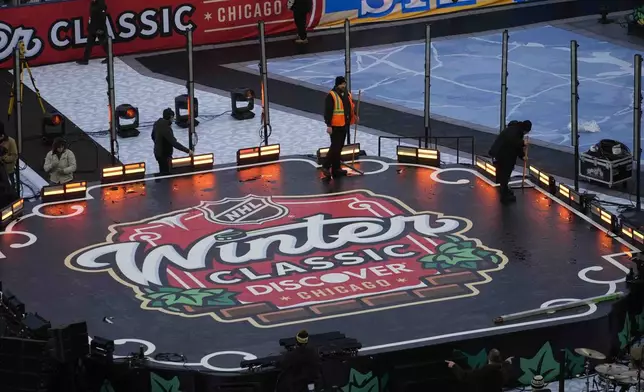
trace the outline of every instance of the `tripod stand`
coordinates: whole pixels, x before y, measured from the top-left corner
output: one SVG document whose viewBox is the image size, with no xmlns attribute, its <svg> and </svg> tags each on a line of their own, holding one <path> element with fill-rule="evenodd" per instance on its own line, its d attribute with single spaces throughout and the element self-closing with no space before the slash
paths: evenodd
<svg viewBox="0 0 644 392">
<path fill-rule="evenodd" d="M 24 85 L 24 71 L 27 70 L 28 74 L 37 96 L 40 106 L 44 115 L 46 111 L 40 92 L 36 85 L 35 78 L 34 78 L 30 67 L 25 57 L 25 50 L 26 50 L 24 42 L 21 40 L 18 44 L 19 51 L 20 71 L 20 96 L 23 97 Z M 14 82 L 11 88 L 10 98 L 8 110 L 8 119 L 10 119 L 12 115 L 14 107 L 16 103 L 16 87 Z"/>
</svg>

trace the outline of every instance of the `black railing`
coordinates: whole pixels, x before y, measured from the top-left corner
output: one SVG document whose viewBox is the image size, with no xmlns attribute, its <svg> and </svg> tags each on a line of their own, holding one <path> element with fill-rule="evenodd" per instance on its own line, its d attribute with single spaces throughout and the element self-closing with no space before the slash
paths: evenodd
<svg viewBox="0 0 644 392">
<path fill-rule="evenodd" d="M 438 144 L 439 140 L 455 140 L 455 145 L 453 148 L 451 142 L 449 146 L 442 145 L 455 150 L 457 164 L 460 164 L 461 140 L 468 140 L 470 147 L 471 165 L 475 165 L 475 142 L 473 136 L 442 136 L 438 137 L 429 137 L 429 148 L 438 149 Z M 396 139 L 399 145 L 402 140 L 418 140 L 418 148 L 423 148 L 423 142 L 426 138 L 423 136 L 413 137 L 391 136 L 378 136 L 378 156 L 381 157 L 381 139 Z"/>
</svg>

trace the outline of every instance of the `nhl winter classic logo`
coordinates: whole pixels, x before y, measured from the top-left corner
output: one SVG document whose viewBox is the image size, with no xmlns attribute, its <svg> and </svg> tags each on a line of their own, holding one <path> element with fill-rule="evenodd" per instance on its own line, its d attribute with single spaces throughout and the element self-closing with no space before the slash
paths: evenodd
<svg viewBox="0 0 644 392">
<path fill-rule="evenodd" d="M 508 259 L 499 251 L 485 247 L 479 240 L 464 237 L 472 225 L 467 219 L 430 212 L 415 212 L 398 200 L 363 191 L 301 197 L 279 196 L 267 197 L 251 195 L 245 197 L 203 202 L 198 206 L 139 221 L 110 226 L 107 242 L 77 251 L 66 259 L 66 265 L 72 269 L 88 272 L 106 271 L 121 283 L 132 288 L 144 308 L 188 317 L 208 315 L 220 322 L 247 321 L 258 327 L 268 327 L 416 305 L 479 294 L 478 286 L 490 282 L 492 272 L 503 269 Z"/>
</svg>

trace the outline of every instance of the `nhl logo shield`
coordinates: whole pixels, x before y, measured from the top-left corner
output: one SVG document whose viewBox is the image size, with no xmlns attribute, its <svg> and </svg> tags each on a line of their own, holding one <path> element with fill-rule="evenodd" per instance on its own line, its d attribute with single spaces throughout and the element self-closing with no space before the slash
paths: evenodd
<svg viewBox="0 0 644 392">
<path fill-rule="evenodd" d="M 288 214 L 288 208 L 274 202 L 272 197 L 249 195 L 242 198 L 228 198 L 218 201 L 212 201 L 204 202 L 197 208 L 204 212 L 205 219 L 213 223 L 223 225 L 234 225 L 243 226 L 253 224 L 260 224 L 271 221 L 280 219 Z"/>
</svg>

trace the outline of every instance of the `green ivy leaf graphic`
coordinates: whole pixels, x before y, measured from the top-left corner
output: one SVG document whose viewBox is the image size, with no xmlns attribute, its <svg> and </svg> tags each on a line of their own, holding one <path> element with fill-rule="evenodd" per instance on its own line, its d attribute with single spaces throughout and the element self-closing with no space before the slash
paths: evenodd
<svg viewBox="0 0 644 392">
<path fill-rule="evenodd" d="M 565 365 L 566 371 L 566 378 L 574 378 L 581 374 L 584 370 L 585 358 L 567 349 L 565 349 L 566 367 Z"/>
<path fill-rule="evenodd" d="M 350 373 L 348 382 L 345 386 L 341 388 L 342 392 L 380 392 L 380 384 L 378 378 L 374 376 L 372 372 L 370 372 L 363 374 L 356 370 L 352 368 Z"/>
<path fill-rule="evenodd" d="M 536 354 L 533 358 L 529 359 L 525 358 L 520 358 L 520 367 L 524 374 L 519 378 L 519 382 L 525 385 L 529 385 L 535 375 L 543 375 L 544 381 L 549 382 L 555 380 L 559 373 L 559 365 L 553 355 L 552 348 L 549 342 L 546 342 Z"/>
<path fill-rule="evenodd" d="M 482 349 L 479 353 L 472 355 L 468 353 L 458 350 L 456 351 L 466 357 L 467 363 L 470 369 L 474 370 L 482 367 L 487 364 L 487 358 L 488 354 L 486 349 Z"/>
<path fill-rule="evenodd" d="M 179 311 L 181 306 L 201 307 L 210 306 L 230 306 L 236 304 L 235 297 L 237 293 L 229 291 L 225 289 L 208 289 L 204 288 L 188 289 L 184 289 L 169 287 L 159 287 L 157 288 L 148 288 L 144 289 L 144 297 L 150 301 L 149 306 L 154 307 L 166 308 Z"/>
<path fill-rule="evenodd" d="M 180 388 L 180 381 L 176 376 L 170 380 L 167 380 L 160 376 L 152 372 L 151 373 L 151 392 L 181 392 L 179 388 Z"/>
<path fill-rule="evenodd" d="M 102 385 L 99 391 L 100 392 L 115 392 L 114 388 L 112 386 L 110 381 L 109 380 L 105 380 Z"/>
<path fill-rule="evenodd" d="M 618 333 L 618 337 L 620 344 L 620 349 L 624 349 L 628 344 L 630 340 L 631 336 L 631 321 L 629 313 L 626 313 L 624 322 L 624 326 L 622 330 Z"/>
</svg>

